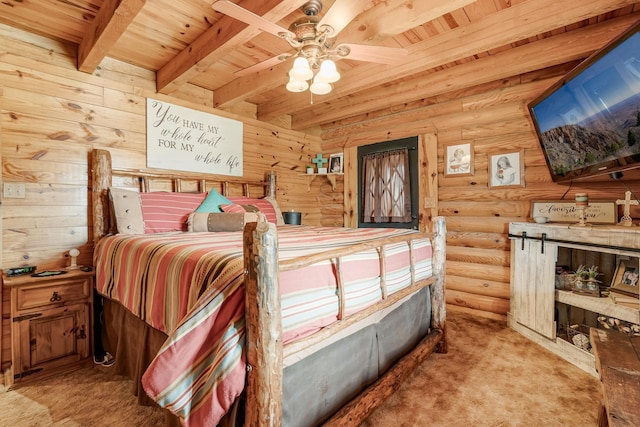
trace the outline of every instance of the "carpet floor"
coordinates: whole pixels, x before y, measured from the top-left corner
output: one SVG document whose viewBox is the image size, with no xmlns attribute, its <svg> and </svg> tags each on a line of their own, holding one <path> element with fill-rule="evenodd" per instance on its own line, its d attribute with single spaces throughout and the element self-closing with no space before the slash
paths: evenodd
<svg viewBox="0 0 640 427">
<path fill-rule="evenodd" d="M 600 396 L 600 385 L 597 379 L 509 329 L 501 322 L 451 310 L 448 314 L 448 353 L 433 355 L 419 366 L 415 372 L 387 402 L 370 416 L 363 425 L 367 427 L 400 426 L 596 426 Z M 138 406 L 131 392 L 131 382 L 110 372 L 109 368 L 92 366 L 9 391 L 0 386 L 0 427 L 161 426 L 165 419 L 159 409 Z"/>
</svg>

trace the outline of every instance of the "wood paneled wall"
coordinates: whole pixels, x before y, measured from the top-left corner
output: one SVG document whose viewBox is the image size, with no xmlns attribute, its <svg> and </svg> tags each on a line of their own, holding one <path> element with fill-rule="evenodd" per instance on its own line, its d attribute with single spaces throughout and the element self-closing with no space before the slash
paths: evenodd
<svg viewBox="0 0 640 427">
<path fill-rule="evenodd" d="M 146 166 L 145 113 L 145 96 L 244 121 L 244 171 L 247 178 L 264 179 L 267 171 L 274 170 L 278 175 L 277 198 L 283 211 L 293 209 L 303 212 L 303 224 L 341 226 L 343 222 L 342 179 L 337 180 L 340 189 L 336 194 L 327 180 L 319 177 L 307 187 L 304 167 L 320 150 L 319 134 L 292 131 L 248 117 L 252 109 L 237 110 L 242 116 L 212 109 L 212 94 L 195 87 L 187 87 L 173 97 L 155 94 L 155 74 L 107 59 L 93 75 L 76 71 L 75 48 L 0 25 L 0 83 L 2 182 L 17 182 L 26 184 L 26 197 L 22 199 L 4 198 L 0 207 L 2 226 L 2 269 L 29 264 L 40 268 L 59 268 L 68 264 L 67 251 L 73 247 L 81 249 L 78 264 L 92 264 L 92 234 L 88 160 L 91 148 L 103 148 L 111 151 L 114 167 L 142 169 Z M 8 292 L 4 292 L 0 313 L 2 320 L 1 360 L 6 364 L 10 356 Z"/>
<path fill-rule="evenodd" d="M 447 217 L 447 303 L 461 310 L 504 320 L 509 309 L 510 259 L 509 222 L 530 220 L 531 200 L 573 200 L 576 192 L 587 192 L 592 200 L 609 200 L 622 199 L 626 190 L 624 184 L 605 177 L 603 182 L 584 182 L 570 186 L 554 184 L 550 177 L 527 110 L 527 104 L 569 71 L 585 57 L 605 44 L 618 33 L 624 31 L 638 16 L 605 22 L 596 28 L 566 34 L 506 51 L 465 65 L 466 73 L 450 74 L 446 68 L 430 75 L 432 84 L 419 88 L 425 97 L 419 102 L 367 113 L 359 119 L 352 118 L 323 129 L 322 137 L 324 150 L 344 149 L 349 162 L 355 163 L 357 146 L 415 135 L 436 135 L 432 140 L 437 146 L 437 214 Z M 524 150 L 525 187 L 488 188 L 488 159 L 491 154 Z M 443 176 L 444 144 L 473 143 L 475 173 L 471 176 Z M 346 224 L 356 224 L 357 190 L 352 168 L 347 168 L 345 199 Z M 637 173 L 626 173 L 625 182 L 636 194 L 640 194 L 640 183 Z M 527 57 L 528 72 L 522 73 L 522 57 Z M 640 209 L 632 209 L 633 218 L 640 218 Z M 582 58 L 576 57 L 576 51 L 582 51 Z M 421 186 L 431 184 L 422 179 Z M 422 211 L 427 212 L 425 201 Z"/>
</svg>

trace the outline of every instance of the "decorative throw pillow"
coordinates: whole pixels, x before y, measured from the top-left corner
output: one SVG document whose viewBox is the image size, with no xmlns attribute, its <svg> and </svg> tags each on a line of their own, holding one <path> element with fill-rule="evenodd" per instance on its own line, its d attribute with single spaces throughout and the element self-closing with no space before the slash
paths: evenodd
<svg viewBox="0 0 640 427">
<path fill-rule="evenodd" d="M 141 205 L 146 234 L 155 233 L 177 231 L 187 231 L 187 220 L 189 215 L 196 210 L 206 197 L 206 193 L 153 192 L 147 193 L 140 193 Z"/>
<path fill-rule="evenodd" d="M 145 230 L 139 192 L 132 190 L 117 188 L 109 188 L 109 196 L 111 200 L 114 215 L 116 223 L 116 229 L 119 234 L 144 234 Z"/>
<path fill-rule="evenodd" d="M 269 222 L 280 225 L 284 224 L 281 212 L 275 199 L 268 197 L 258 199 L 241 196 L 232 196 L 228 199 L 234 204 L 245 206 L 252 206 L 264 214 Z M 222 206 L 223 211 L 228 212 Z M 239 212 L 237 209 L 235 212 Z"/>
<path fill-rule="evenodd" d="M 231 201 L 214 189 L 211 189 L 205 199 L 202 203 L 194 212 L 222 212 L 220 205 L 224 204 L 228 204 L 232 203 Z"/>
<path fill-rule="evenodd" d="M 235 204 L 231 204 L 221 205 L 223 212 L 228 213 L 250 213 L 257 214 L 262 212 L 257 206 L 248 204 Z"/>
<path fill-rule="evenodd" d="M 213 212 L 195 212 L 189 215 L 188 222 L 188 232 L 211 232 L 234 231 L 242 231 L 246 223 L 251 222 L 256 222 L 258 215 L 254 213 L 247 212 L 241 213 Z"/>
</svg>

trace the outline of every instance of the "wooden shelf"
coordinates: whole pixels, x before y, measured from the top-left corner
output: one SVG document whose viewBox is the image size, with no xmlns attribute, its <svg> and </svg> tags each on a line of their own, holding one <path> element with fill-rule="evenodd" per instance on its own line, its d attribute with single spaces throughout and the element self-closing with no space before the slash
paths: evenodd
<svg viewBox="0 0 640 427">
<path fill-rule="evenodd" d="M 319 174 L 315 173 L 313 174 L 304 174 L 305 177 L 306 175 L 307 183 L 307 187 L 308 191 L 310 191 L 310 187 L 312 182 L 319 176 L 323 176 L 327 178 L 327 180 L 331 183 L 333 191 L 334 190 L 336 190 L 336 186 L 337 176 L 342 175 L 344 174 L 342 173 L 333 173 Z"/>
<path fill-rule="evenodd" d="M 581 295 L 565 290 L 556 290 L 556 301 L 569 305 L 577 307 L 607 316 L 616 318 L 630 322 L 640 324 L 640 298 L 639 301 L 639 308 L 637 309 L 616 304 L 607 297 L 594 297 Z"/>
</svg>

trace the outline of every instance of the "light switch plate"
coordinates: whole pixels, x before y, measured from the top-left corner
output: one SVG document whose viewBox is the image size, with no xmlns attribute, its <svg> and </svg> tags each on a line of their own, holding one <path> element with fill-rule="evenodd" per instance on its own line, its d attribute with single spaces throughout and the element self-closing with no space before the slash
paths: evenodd
<svg viewBox="0 0 640 427">
<path fill-rule="evenodd" d="M 26 187 L 24 183 L 6 182 L 4 184 L 4 198 L 25 198 Z"/>
</svg>

